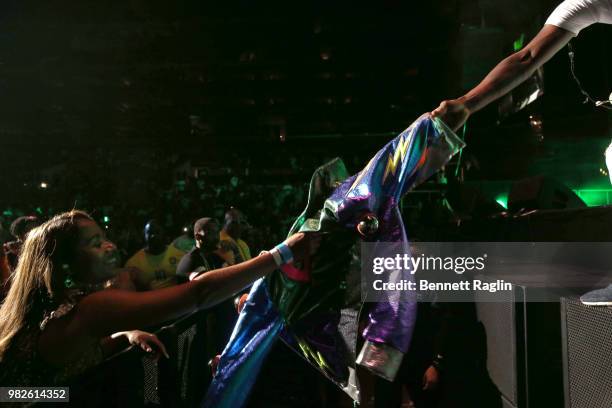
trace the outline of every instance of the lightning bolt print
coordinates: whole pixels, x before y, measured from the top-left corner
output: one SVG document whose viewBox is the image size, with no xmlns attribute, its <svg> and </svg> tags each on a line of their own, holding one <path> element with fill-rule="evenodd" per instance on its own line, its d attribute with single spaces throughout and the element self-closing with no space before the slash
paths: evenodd
<svg viewBox="0 0 612 408">
<path fill-rule="evenodd" d="M 393 154 L 389 153 L 387 164 L 385 170 L 383 177 L 382 183 L 384 184 L 387 177 L 390 173 L 394 176 L 399 163 L 403 162 L 412 137 L 404 138 L 404 136 L 401 136 L 394 153 Z"/>
</svg>

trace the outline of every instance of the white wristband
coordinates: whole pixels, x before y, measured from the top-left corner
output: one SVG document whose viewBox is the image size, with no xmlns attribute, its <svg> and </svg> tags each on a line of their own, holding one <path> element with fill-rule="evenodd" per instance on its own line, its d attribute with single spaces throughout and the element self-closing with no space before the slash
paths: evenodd
<svg viewBox="0 0 612 408">
<path fill-rule="evenodd" d="M 269 252 L 272 256 L 277 266 L 279 267 L 283 265 L 283 261 L 279 250 L 276 248 L 274 248 L 269 251 Z"/>
<path fill-rule="evenodd" d="M 275 247 L 279 252 L 280 253 L 283 264 L 292 263 L 293 261 L 293 253 L 292 251 L 286 243 L 287 242 L 282 242 Z"/>
</svg>

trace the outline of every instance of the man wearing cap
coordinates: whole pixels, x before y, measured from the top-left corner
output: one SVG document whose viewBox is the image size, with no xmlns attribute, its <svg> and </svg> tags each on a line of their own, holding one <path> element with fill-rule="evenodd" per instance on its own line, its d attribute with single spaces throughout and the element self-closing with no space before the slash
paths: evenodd
<svg viewBox="0 0 612 408">
<path fill-rule="evenodd" d="M 227 262 L 219 254 L 219 224 L 216 219 L 205 217 L 197 220 L 193 227 L 193 232 L 196 246 L 182 258 L 177 267 L 176 275 L 179 282 L 191 281 L 200 275 L 212 270 L 227 266 Z M 201 338 L 204 345 L 203 352 L 205 361 L 209 361 L 222 352 L 230 336 L 238 316 L 235 311 L 233 302 L 231 298 L 203 312 L 198 319 L 197 336 Z M 212 377 L 208 376 L 203 380 L 206 385 L 211 381 Z"/>
<path fill-rule="evenodd" d="M 220 268 L 224 266 L 225 261 L 219 254 L 219 224 L 214 218 L 199 218 L 194 225 L 194 230 L 195 247 L 182 258 L 178 265 L 176 274 L 179 279 L 185 281 L 194 279 L 195 277 L 204 272 Z"/>
</svg>

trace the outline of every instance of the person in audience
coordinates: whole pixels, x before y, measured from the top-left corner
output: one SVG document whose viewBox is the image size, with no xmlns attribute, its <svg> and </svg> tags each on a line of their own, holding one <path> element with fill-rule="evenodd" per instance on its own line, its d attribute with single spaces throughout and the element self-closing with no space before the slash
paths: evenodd
<svg viewBox="0 0 612 408">
<path fill-rule="evenodd" d="M 178 263 L 185 253 L 174 246 L 166 244 L 166 237 L 164 229 L 156 220 L 149 220 L 144 227 L 144 233 L 145 247 L 138 251 L 126 262 L 125 267 L 136 268 L 139 272 L 135 274 L 135 284 L 138 289 L 145 290 L 158 289 L 176 284 L 176 270 Z"/>
<path fill-rule="evenodd" d="M 185 280 L 193 280 L 198 276 L 227 265 L 226 261 L 219 255 L 219 224 L 215 218 L 199 218 L 193 228 L 196 247 L 182 258 L 177 269 L 177 278 Z M 234 326 L 237 320 L 237 315 L 234 310 L 234 304 L 232 299 L 227 299 L 210 309 L 201 323 L 201 328 L 206 334 L 205 339 L 206 359 L 209 360 L 222 352 L 231 335 Z"/>
<path fill-rule="evenodd" d="M 229 264 L 239 263 L 247 260 L 251 258 L 250 250 L 246 242 L 241 239 L 244 231 L 248 224 L 243 214 L 237 209 L 232 207 L 225 214 L 225 219 L 223 228 L 220 233 L 220 246 L 224 257 Z"/>
<path fill-rule="evenodd" d="M 219 223 L 215 219 L 206 217 L 198 219 L 193 226 L 193 231 L 195 243 L 195 247 L 181 258 L 176 271 L 176 276 L 185 281 L 192 280 L 201 273 L 226 266 L 226 262 L 220 254 L 219 247 L 220 238 L 219 229 Z"/>
<path fill-rule="evenodd" d="M 297 261 L 304 260 L 317 246 L 318 240 L 311 235 L 295 234 L 269 252 L 243 263 L 208 272 L 187 283 L 157 290 L 138 292 L 105 287 L 106 282 L 116 275 L 118 258 L 116 246 L 106 239 L 103 231 L 87 213 L 75 210 L 58 215 L 31 231 L 25 242 L 9 293 L 0 309 L 0 386 L 65 385 L 89 368 L 98 364 L 103 358 L 101 342 L 115 333 L 156 325 L 221 302 L 259 278 L 271 272 L 284 262 L 280 252 L 289 249 Z"/>
<path fill-rule="evenodd" d="M 16 267 L 22 245 L 29 231 L 39 225 L 41 223 L 36 216 L 21 216 L 13 221 L 10 227 L 10 231 L 15 239 L 15 241 L 8 242 L 4 244 L 4 250 L 11 270 Z"/>
</svg>

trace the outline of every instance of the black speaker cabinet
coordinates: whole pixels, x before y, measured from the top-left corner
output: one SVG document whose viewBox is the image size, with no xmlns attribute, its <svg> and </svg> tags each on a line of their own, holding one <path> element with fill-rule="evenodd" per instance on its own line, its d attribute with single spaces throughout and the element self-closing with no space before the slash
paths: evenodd
<svg viewBox="0 0 612 408">
<path fill-rule="evenodd" d="M 497 292 L 495 302 L 491 302 L 490 294 L 483 298 L 476 294 L 475 299 L 476 314 L 483 327 L 486 338 L 487 356 L 487 370 L 490 378 L 501 394 L 501 406 L 505 408 L 563 408 L 563 379 L 561 357 L 561 331 L 559 321 L 559 303 L 540 303 L 531 301 L 532 289 L 524 286 L 513 284 L 513 290 L 509 292 Z"/>
<path fill-rule="evenodd" d="M 565 402 L 565 408 L 612 408 L 612 307 L 594 307 L 582 305 L 577 298 L 563 298 L 561 305 L 562 335 Z"/>
<path fill-rule="evenodd" d="M 526 397 L 527 391 L 525 373 L 526 365 L 524 347 L 525 328 L 524 303 L 524 291 L 522 287 L 514 285 L 512 292 L 500 292 L 496 302 L 486 301 L 477 294 L 475 295 L 476 315 L 483 327 L 486 340 L 487 360 L 487 369 L 489 376 L 501 394 L 504 408 L 522 408 L 526 406 Z"/>
</svg>

